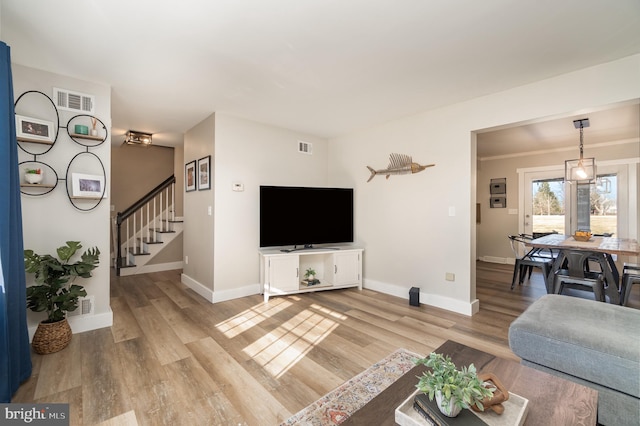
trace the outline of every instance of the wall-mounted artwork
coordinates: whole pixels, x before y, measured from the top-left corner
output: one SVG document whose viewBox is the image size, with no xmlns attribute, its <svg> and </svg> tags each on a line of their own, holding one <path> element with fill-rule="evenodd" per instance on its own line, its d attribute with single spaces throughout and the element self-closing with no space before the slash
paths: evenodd
<svg viewBox="0 0 640 426">
<path fill-rule="evenodd" d="M 412 157 L 408 155 L 393 153 L 390 156 L 388 168 L 377 170 L 367 165 L 367 167 L 371 174 L 367 182 L 371 181 L 377 174 L 385 175 L 387 180 L 391 175 L 412 174 L 417 173 L 426 169 L 426 168 L 435 166 L 435 164 L 421 165 L 412 161 Z"/>
<path fill-rule="evenodd" d="M 210 174 L 210 162 L 211 156 L 207 156 L 198 160 L 197 166 L 198 174 L 198 190 L 204 190 L 211 189 Z"/>
<path fill-rule="evenodd" d="M 53 143 L 55 139 L 55 132 L 53 122 L 17 115 L 16 116 L 16 135 L 19 140 L 36 142 Z"/>
<path fill-rule="evenodd" d="M 72 173 L 72 196 L 78 198 L 102 198 L 107 196 L 104 176 L 100 175 L 92 175 L 76 173 Z"/>
<path fill-rule="evenodd" d="M 194 160 L 185 164 L 185 192 L 195 191 L 197 187 L 196 186 L 196 161 Z"/>
</svg>

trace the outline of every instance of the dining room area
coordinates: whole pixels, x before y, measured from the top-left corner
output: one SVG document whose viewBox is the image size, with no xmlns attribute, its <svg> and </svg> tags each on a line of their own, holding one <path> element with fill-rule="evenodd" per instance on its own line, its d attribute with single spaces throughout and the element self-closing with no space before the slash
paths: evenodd
<svg viewBox="0 0 640 426">
<path fill-rule="evenodd" d="M 477 263 L 502 264 L 511 271 L 511 281 L 504 291 L 518 291 L 533 278 L 542 279 L 544 293 L 567 294 L 630 307 L 640 285 L 640 252 L 638 244 L 640 224 L 640 101 L 625 104 L 609 105 L 587 113 L 569 114 L 565 117 L 521 123 L 480 132 L 477 140 L 478 156 L 475 233 Z"/>
</svg>

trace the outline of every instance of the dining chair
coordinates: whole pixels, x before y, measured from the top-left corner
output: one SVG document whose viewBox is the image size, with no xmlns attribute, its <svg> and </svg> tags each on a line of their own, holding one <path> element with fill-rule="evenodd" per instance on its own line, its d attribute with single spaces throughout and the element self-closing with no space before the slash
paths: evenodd
<svg viewBox="0 0 640 426">
<path fill-rule="evenodd" d="M 529 280 L 534 267 L 541 268 L 544 278 L 548 294 L 551 290 L 548 281 L 548 277 L 554 257 L 550 255 L 543 255 L 541 249 L 535 248 L 528 249 L 524 244 L 533 238 L 522 235 L 510 235 L 508 236 L 512 250 L 515 255 L 515 261 L 511 289 L 513 290 L 517 281 L 520 286 L 523 282 L 527 272 Z"/>
<path fill-rule="evenodd" d="M 563 250 L 561 254 L 564 258 L 560 260 L 564 266 L 554 274 L 554 294 L 562 294 L 565 289 L 573 289 L 593 292 L 596 301 L 605 301 L 604 279 L 601 273 L 587 271 L 586 267 L 591 253 L 577 250 Z"/>
<path fill-rule="evenodd" d="M 623 267 L 623 274 L 621 290 L 621 305 L 628 306 L 629 299 L 632 285 L 636 284 L 640 284 L 640 265 L 632 264 L 625 263 Z"/>
</svg>

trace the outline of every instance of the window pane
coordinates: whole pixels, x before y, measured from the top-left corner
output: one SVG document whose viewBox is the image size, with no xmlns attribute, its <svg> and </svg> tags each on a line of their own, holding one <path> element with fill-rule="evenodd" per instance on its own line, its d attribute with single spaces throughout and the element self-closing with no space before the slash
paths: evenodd
<svg viewBox="0 0 640 426">
<path fill-rule="evenodd" d="M 563 179 L 534 180 L 532 184 L 533 213 L 532 224 L 532 231 L 534 234 L 556 232 L 563 234 L 565 222 L 564 199 L 564 184 Z"/>
<path fill-rule="evenodd" d="M 595 234 L 615 234 L 617 231 L 617 174 L 611 174 L 609 175 L 599 175 L 595 183 L 591 185 L 590 202 L 590 216 L 591 232 Z"/>
</svg>

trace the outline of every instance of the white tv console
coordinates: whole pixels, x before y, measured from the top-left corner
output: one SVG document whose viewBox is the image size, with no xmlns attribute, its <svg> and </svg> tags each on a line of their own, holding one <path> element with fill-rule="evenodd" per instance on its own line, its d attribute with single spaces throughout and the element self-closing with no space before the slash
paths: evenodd
<svg viewBox="0 0 640 426">
<path fill-rule="evenodd" d="M 352 287 L 362 288 L 362 257 L 363 249 L 350 246 L 336 246 L 336 248 L 326 248 L 308 249 L 284 252 L 278 249 L 260 249 L 260 281 L 263 286 L 264 299 L 266 303 L 270 296 L 293 294 Z M 305 271 L 309 268 L 313 268 L 320 283 L 310 286 L 303 283 Z"/>
</svg>

